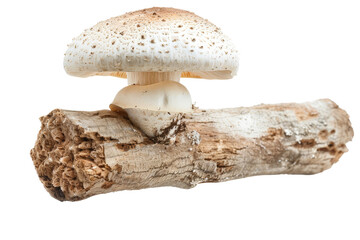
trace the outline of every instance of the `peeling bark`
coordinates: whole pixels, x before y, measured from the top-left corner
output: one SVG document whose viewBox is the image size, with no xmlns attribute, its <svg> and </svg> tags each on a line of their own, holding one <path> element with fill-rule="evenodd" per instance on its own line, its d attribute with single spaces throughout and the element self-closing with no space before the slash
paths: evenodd
<svg viewBox="0 0 360 240">
<path fill-rule="evenodd" d="M 72 201 L 80 200 L 97 194 L 123 190 L 139 189 L 151 187 L 172 186 L 183 188 L 190 188 L 204 182 L 217 182 L 257 175 L 274 174 L 313 174 L 321 172 L 331 167 L 347 149 L 345 144 L 353 138 L 353 131 L 347 114 L 330 100 L 325 99 L 302 104 L 261 105 L 252 107 L 214 110 L 203 110 L 195 109 L 193 113 L 185 114 L 174 122 L 176 131 L 165 129 L 160 137 L 150 139 L 130 123 L 126 114 L 106 110 L 91 112 L 72 111 L 56 109 L 47 115 L 40 118 L 42 125 L 35 146 L 31 151 L 31 156 L 40 179 L 49 193 L 55 198 L 61 201 L 67 200 Z"/>
</svg>

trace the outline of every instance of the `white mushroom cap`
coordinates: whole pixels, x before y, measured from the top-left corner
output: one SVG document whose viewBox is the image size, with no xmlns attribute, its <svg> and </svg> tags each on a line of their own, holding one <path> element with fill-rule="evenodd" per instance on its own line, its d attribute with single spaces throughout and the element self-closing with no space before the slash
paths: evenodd
<svg viewBox="0 0 360 240">
<path fill-rule="evenodd" d="M 211 79 L 230 79 L 236 74 L 238 67 L 238 54 L 233 44 L 228 37 L 223 34 L 220 29 L 213 24 L 191 12 L 172 8 L 160 8 L 156 7 L 128 13 L 101 22 L 86 30 L 70 44 L 64 59 L 64 68 L 68 74 L 81 77 L 86 77 L 96 75 L 111 75 L 126 78 L 126 72 L 169 72 L 178 71 L 182 72 L 181 77 L 187 77 Z"/>
</svg>

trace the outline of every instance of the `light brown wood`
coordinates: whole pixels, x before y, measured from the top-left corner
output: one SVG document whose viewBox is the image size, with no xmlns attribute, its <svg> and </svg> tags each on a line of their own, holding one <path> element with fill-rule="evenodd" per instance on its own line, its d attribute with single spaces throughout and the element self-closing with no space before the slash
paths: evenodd
<svg viewBox="0 0 360 240">
<path fill-rule="evenodd" d="M 125 113 L 118 113 L 106 110 L 91 112 L 61 110 L 57 109 L 40 118 L 42 125 L 35 146 L 31 151 L 31 156 L 40 179 L 49 193 L 58 200 L 77 201 L 97 194 L 129 189 L 138 189 L 163 186 L 173 186 L 183 188 L 190 188 L 204 182 L 218 182 L 258 175 L 273 174 L 313 174 L 321 172 L 331 167 L 347 149 L 345 144 L 353 138 L 353 132 L 348 115 L 332 101 L 325 99 L 301 104 L 260 105 L 255 107 L 212 110 L 203 110 L 195 109 L 193 113 L 178 115 L 171 126 L 163 130 L 156 139 L 150 139 L 130 123 Z"/>
</svg>

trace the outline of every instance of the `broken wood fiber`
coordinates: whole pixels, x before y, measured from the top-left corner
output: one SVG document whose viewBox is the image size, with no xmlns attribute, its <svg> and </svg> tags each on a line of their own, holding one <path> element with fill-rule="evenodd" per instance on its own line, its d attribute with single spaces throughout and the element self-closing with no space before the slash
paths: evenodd
<svg viewBox="0 0 360 240">
<path fill-rule="evenodd" d="M 331 167 L 347 149 L 345 144 L 353 138 L 353 132 L 348 114 L 330 100 L 324 99 L 301 104 L 258 105 L 253 107 L 211 110 L 202 110 L 196 109 L 191 113 L 179 115 L 172 125 L 161 133 L 158 138 L 150 139 L 130 122 L 125 113 L 118 113 L 106 110 L 90 112 L 80 111 L 72 111 L 56 109 L 41 118 L 41 128 L 35 146 L 31 151 L 31 156 L 39 177 L 48 192 L 55 198 L 61 201 L 76 201 L 98 194 L 122 190 L 127 190 L 166 186 L 190 188 L 204 182 L 218 182 L 258 175 L 281 174 L 313 174 L 321 172 Z"/>
</svg>

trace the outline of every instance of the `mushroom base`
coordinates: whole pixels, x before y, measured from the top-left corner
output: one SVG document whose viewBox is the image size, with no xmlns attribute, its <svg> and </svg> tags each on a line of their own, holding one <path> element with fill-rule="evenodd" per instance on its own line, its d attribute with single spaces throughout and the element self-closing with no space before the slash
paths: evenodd
<svg viewBox="0 0 360 240">
<path fill-rule="evenodd" d="M 177 82 L 171 81 L 164 81 L 157 83 L 153 84 L 144 86 L 138 85 L 131 85 L 124 88 L 119 91 L 115 97 L 112 103 L 113 104 L 125 109 L 130 108 L 144 109 L 151 110 L 169 112 L 188 112 L 192 110 L 192 102 L 190 94 L 186 87 L 181 84 Z"/>
<path fill-rule="evenodd" d="M 121 113 L 126 113 L 130 121 L 137 127 L 145 134 L 157 142 L 166 143 L 173 143 L 176 139 L 174 136 L 179 132 L 183 130 L 183 125 L 181 121 L 185 113 L 172 112 L 162 112 L 149 110 L 129 108 L 128 109 L 124 109 L 113 104 L 110 104 L 109 108 L 114 112 Z"/>
<path fill-rule="evenodd" d="M 150 110 L 136 109 L 124 109 L 127 113 L 130 120 L 135 126 L 140 128 L 147 136 L 151 138 L 155 138 L 156 142 L 167 143 L 171 143 L 175 142 L 176 134 L 183 129 L 181 124 L 181 120 L 185 113 L 175 113 L 154 111 Z"/>
</svg>

